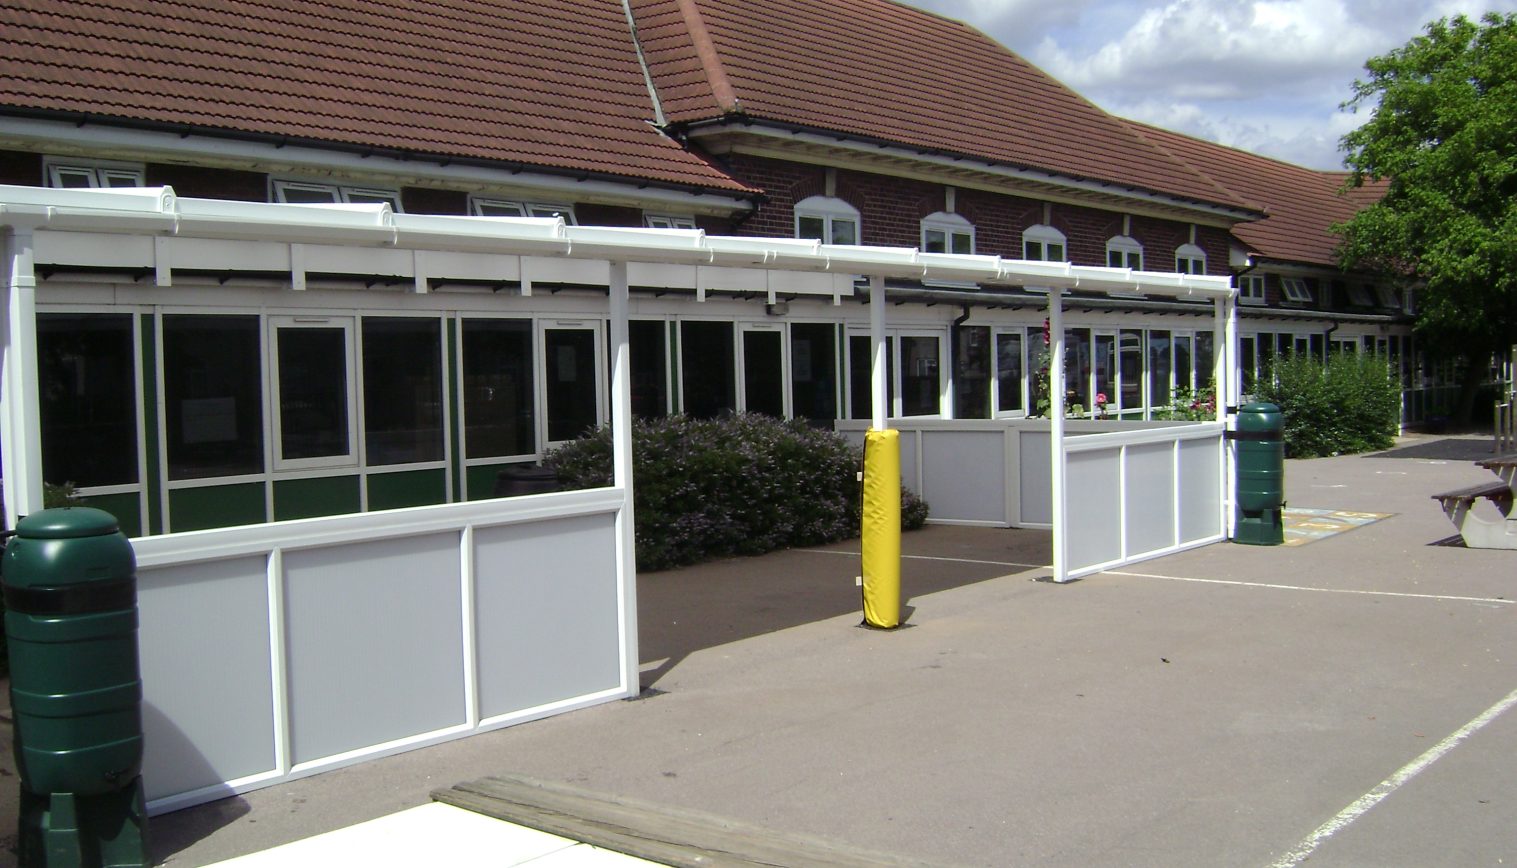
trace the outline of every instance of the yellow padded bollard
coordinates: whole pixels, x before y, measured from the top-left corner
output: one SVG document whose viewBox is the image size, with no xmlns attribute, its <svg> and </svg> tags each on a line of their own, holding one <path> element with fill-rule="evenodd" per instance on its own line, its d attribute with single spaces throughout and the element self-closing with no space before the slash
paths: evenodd
<svg viewBox="0 0 1517 868">
<path fill-rule="evenodd" d="M 862 557 L 864 621 L 869 626 L 888 629 L 898 627 L 900 620 L 901 510 L 900 444 L 898 430 L 871 430 L 866 431 L 862 512 Z"/>
</svg>

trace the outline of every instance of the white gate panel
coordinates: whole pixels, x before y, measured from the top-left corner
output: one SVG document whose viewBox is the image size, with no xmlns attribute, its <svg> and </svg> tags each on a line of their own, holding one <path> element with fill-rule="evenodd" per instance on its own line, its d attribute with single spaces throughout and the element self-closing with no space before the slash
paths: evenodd
<svg viewBox="0 0 1517 868">
<path fill-rule="evenodd" d="M 1182 540 L 1221 537 L 1226 533 L 1223 475 L 1225 463 L 1224 441 L 1220 437 L 1215 439 L 1181 440 L 1178 445 L 1180 466 L 1179 471 L 1180 489 L 1186 495 L 1180 499 L 1180 531 Z"/>
<path fill-rule="evenodd" d="M 620 682 L 618 611 L 616 585 L 615 516 L 609 514 L 482 529 L 475 532 L 477 677 L 479 688 L 479 714 L 486 725 L 498 718 L 575 696 L 617 689 Z"/>
<path fill-rule="evenodd" d="M 1125 450 L 1125 478 L 1123 492 L 1125 520 L 1124 553 L 1144 553 L 1172 547 L 1176 542 L 1174 483 L 1175 473 L 1174 445 L 1170 443 L 1133 445 Z"/>
<path fill-rule="evenodd" d="M 1121 490 L 1120 462 L 1108 451 L 1069 454 L 1066 467 L 1067 541 L 1071 571 L 1117 560 L 1121 555 L 1121 525 L 1123 514 L 1122 503 L 1118 494 Z"/>
<path fill-rule="evenodd" d="M 138 577 L 140 658 L 145 694 L 142 709 L 145 744 L 145 791 L 149 801 L 274 772 L 276 765 L 267 558 L 260 556 L 139 571 Z"/>
<path fill-rule="evenodd" d="M 290 552 L 284 555 L 291 754 L 295 766 L 379 744 L 464 724 L 467 718 L 464 696 L 459 540 L 456 532 Z"/>
</svg>

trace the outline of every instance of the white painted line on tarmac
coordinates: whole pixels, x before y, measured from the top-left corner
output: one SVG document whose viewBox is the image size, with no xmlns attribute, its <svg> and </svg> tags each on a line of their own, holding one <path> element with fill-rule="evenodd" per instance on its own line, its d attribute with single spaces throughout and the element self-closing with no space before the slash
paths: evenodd
<svg viewBox="0 0 1517 868">
<path fill-rule="evenodd" d="M 1420 756 L 1383 781 L 1305 838 L 1294 848 L 1272 864 L 1270 868 L 1293 868 L 1301 863 L 1322 843 L 1353 822 L 1385 798 L 1450 751 L 1464 740 L 1490 723 L 1517 703 L 1517 690 L 1512 690 L 1507 696 Z"/>
<path fill-rule="evenodd" d="M 935 561 L 987 565 L 1019 567 L 1028 569 L 1051 568 L 1051 564 L 1031 564 L 1023 563 L 929 556 L 901 555 L 902 559 Z M 857 558 L 861 556 L 859 552 L 830 550 L 802 549 L 797 549 L 793 551 L 822 554 L 845 555 Z"/>
<path fill-rule="evenodd" d="M 1310 587 L 1279 584 L 1173 576 L 1110 570 L 1102 573 L 1110 575 L 1158 579 L 1172 581 L 1215 584 L 1271 589 L 1357 595 L 1393 597 L 1447 601 L 1462 601 L 1510 605 L 1517 602 L 1511 599 L 1380 591 Z"/>
</svg>

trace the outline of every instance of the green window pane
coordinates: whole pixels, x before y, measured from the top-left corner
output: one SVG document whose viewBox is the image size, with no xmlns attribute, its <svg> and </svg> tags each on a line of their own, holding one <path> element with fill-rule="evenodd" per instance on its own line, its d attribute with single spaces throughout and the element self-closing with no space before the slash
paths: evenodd
<svg viewBox="0 0 1517 868">
<path fill-rule="evenodd" d="M 825 240 L 825 219 L 817 216 L 801 216 L 798 220 L 798 237 L 820 241 Z"/>
<path fill-rule="evenodd" d="M 968 233 L 952 233 L 952 252 L 956 254 L 962 254 L 967 255 L 973 253 L 973 236 Z"/>
<path fill-rule="evenodd" d="M 858 243 L 858 231 L 857 222 L 849 219 L 833 218 L 832 222 L 831 243 L 841 245 L 853 245 Z"/>
</svg>

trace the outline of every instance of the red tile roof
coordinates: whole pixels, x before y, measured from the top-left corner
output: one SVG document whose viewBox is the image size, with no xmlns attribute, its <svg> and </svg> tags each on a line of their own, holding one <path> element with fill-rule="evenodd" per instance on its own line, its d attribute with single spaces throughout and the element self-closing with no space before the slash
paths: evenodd
<svg viewBox="0 0 1517 868">
<path fill-rule="evenodd" d="M 28 110 L 85 113 L 101 118 L 203 127 L 215 130 L 601 174 L 720 190 L 748 189 L 654 130 L 652 105 L 619 0 L 177 0 L 11 0 L 0 7 L 0 105 Z"/>
<path fill-rule="evenodd" d="M 669 121 L 691 123 L 732 115 L 988 160 L 1010 166 L 1048 170 L 1069 177 L 1104 181 L 1208 203 L 1247 209 L 1248 203 L 1139 137 L 1125 125 L 985 35 L 967 25 L 885 0 L 632 0 L 640 38 Z"/>
<path fill-rule="evenodd" d="M 1129 120 L 1128 123 L 1135 132 L 1249 200 L 1261 203 L 1269 216 L 1262 220 L 1234 225 L 1232 233 L 1256 252 L 1270 259 L 1314 265 L 1336 266 L 1339 239 L 1329 227 L 1346 220 L 1364 206 L 1378 200 L 1384 194 L 1384 184 L 1367 185 L 1345 194 L 1340 192 L 1349 175 L 1344 172 L 1314 170 Z"/>
</svg>

